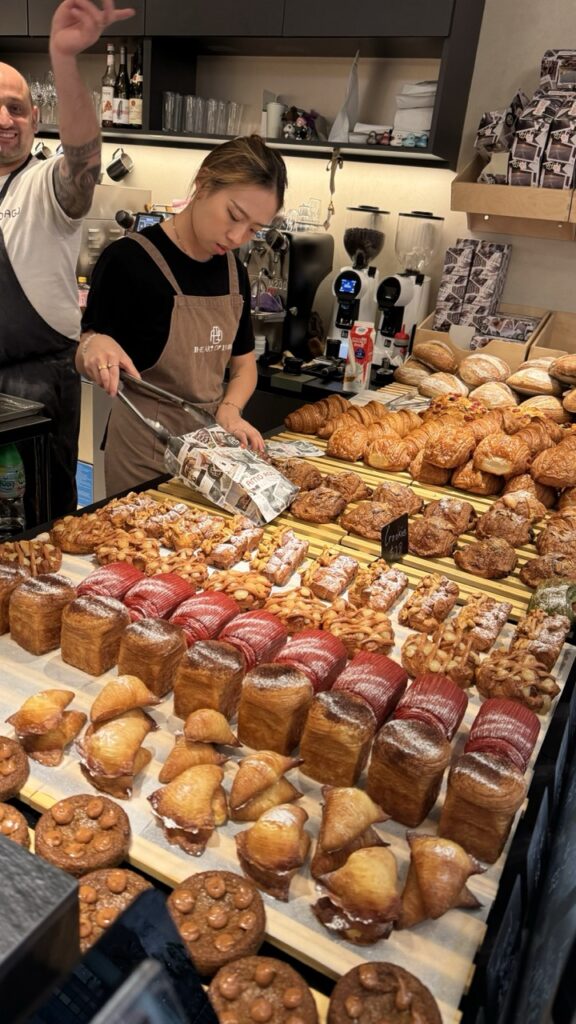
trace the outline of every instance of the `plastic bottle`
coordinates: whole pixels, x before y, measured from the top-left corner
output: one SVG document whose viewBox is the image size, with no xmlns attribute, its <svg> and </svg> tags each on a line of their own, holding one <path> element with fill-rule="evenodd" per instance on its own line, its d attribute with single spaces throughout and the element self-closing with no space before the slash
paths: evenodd
<svg viewBox="0 0 576 1024">
<path fill-rule="evenodd" d="M 77 279 L 78 293 L 78 299 L 79 307 L 82 309 L 86 307 L 89 289 L 87 278 L 83 276 L 79 276 Z"/>
<path fill-rule="evenodd" d="M 0 539 L 5 539 L 13 536 L 24 530 L 26 524 L 23 498 L 25 490 L 25 475 L 24 466 L 19 452 L 15 444 L 10 444 L 0 447 Z"/>
<path fill-rule="evenodd" d="M 393 340 L 392 361 L 393 365 L 397 366 L 402 364 L 406 358 L 410 337 L 406 332 L 404 323 L 401 330 L 395 333 Z"/>
</svg>

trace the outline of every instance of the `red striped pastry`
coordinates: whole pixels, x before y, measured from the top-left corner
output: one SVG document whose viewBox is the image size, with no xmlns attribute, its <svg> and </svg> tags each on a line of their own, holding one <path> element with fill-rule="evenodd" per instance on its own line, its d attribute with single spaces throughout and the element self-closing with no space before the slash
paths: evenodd
<svg viewBox="0 0 576 1024">
<path fill-rule="evenodd" d="M 378 729 L 390 715 L 406 688 L 408 676 L 403 668 L 387 656 L 370 652 L 360 652 L 352 660 L 335 682 L 333 691 L 344 691 L 363 698 L 375 713 Z"/>
<path fill-rule="evenodd" d="M 305 629 L 291 636 L 276 658 L 274 662 L 288 664 L 298 669 L 307 675 L 316 693 L 330 689 L 336 679 L 347 665 L 347 653 L 345 647 L 338 638 L 323 630 L 313 629 Z"/>
<path fill-rule="evenodd" d="M 462 721 L 468 702 L 467 694 L 448 677 L 440 673 L 426 673 L 417 677 L 401 699 L 394 713 L 394 719 L 418 720 L 441 728 L 448 740 L 452 739 Z"/>
</svg>

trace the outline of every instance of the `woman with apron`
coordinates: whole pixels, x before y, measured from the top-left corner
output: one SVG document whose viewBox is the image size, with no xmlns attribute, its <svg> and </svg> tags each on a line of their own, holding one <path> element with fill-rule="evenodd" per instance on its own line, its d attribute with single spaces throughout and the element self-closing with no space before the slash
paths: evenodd
<svg viewBox="0 0 576 1024">
<path fill-rule="evenodd" d="M 117 241 L 104 250 L 94 270 L 83 325 L 84 334 L 78 350 L 77 369 L 115 396 L 121 369 L 203 408 L 243 444 L 263 451 L 262 436 L 241 415 L 256 385 L 257 375 L 250 311 L 250 287 L 247 273 L 233 252 L 273 219 L 283 202 L 287 174 L 283 160 L 256 136 L 235 139 L 212 150 L 198 171 L 188 207 L 170 220 Z M 105 445 L 106 490 L 111 495 L 164 473 L 163 450 L 150 431 L 121 402 L 115 402 L 109 421 Z M 159 398 L 145 395 L 137 387 L 130 389 L 130 399 L 146 417 L 160 421 L 173 434 L 189 433 L 196 425 L 190 414 Z M 229 382 L 224 386 L 225 369 L 229 368 Z"/>
</svg>

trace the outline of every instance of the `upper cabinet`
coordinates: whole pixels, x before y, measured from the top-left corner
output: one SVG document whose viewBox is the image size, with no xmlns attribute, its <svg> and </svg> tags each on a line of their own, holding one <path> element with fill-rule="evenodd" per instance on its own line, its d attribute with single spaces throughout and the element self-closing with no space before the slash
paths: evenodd
<svg viewBox="0 0 576 1024">
<path fill-rule="evenodd" d="M 205 36 L 226 37 L 281 36 L 285 0 L 252 0 L 248 3 L 241 3 L 236 0 L 220 0 L 214 4 L 189 3 L 182 0 L 146 0 L 146 34 L 153 36 Z"/>
<path fill-rule="evenodd" d="M 454 0 L 370 0 L 331 0 L 330 4 L 314 4 L 307 0 L 285 0 L 285 8 L 283 32 L 284 36 L 305 37 L 356 37 L 360 36 L 401 37 L 444 37 L 449 35 Z"/>
<path fill-rule="evenodd" d="M 28 31 L 31 36 L 49 36 L 52 15 L 61 0 L 28 0 Z M 135 16 L 125 21 L 120 21 L 110 26 L 105 35 L 110 36 L 143 35 L 145 30 L 144 19 L 145 0 L 129 0 L 129 2 L 119 4 L 118 6 L 130 6 L 136 11 Z M 9 8 L 13 3 L 25 8 L 25 0 L 0 0 L 0 6 L 2 10 L 1 21 L 4 6 L 7 2 Z"/>
<path fill-rule="evenodd" d="M 12 37 L 28 34 L 28 15 L 25 0 L 1 0 L 0 5 L 0 37 Z"/>
</svg>

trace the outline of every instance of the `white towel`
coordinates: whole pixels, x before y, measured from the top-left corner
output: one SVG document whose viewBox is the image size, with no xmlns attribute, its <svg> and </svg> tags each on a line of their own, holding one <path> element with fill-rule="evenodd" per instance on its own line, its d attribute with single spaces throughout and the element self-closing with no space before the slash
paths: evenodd
<svg viewBox="0 0 576 1024">
<path fill-rule="evenodd" d="M 395 115 L 394 122 L 394 131 L 413 131 L 418 132 L 429 131 L 432 122 L 433 108 L 422 107 L 410 109 L 398 110 Z"/>
<path fill-rule="evenodd" d="M 392 131 L 392 125 L 371 124 L 356 122 L 353 128 L 353 132 L 356 134 L 367 135 L 371 132 L 381 133 L 385 131 Z"/>
<path fill-rule="evenodd" d="M 417 107 L 434 107 L 437 86 L 437 82 L 423 82 L 421 83 L 405 83 L 400 92 L 396 97 L 396 103 L 397 109 L 411 109 Z"/>
</svg>

